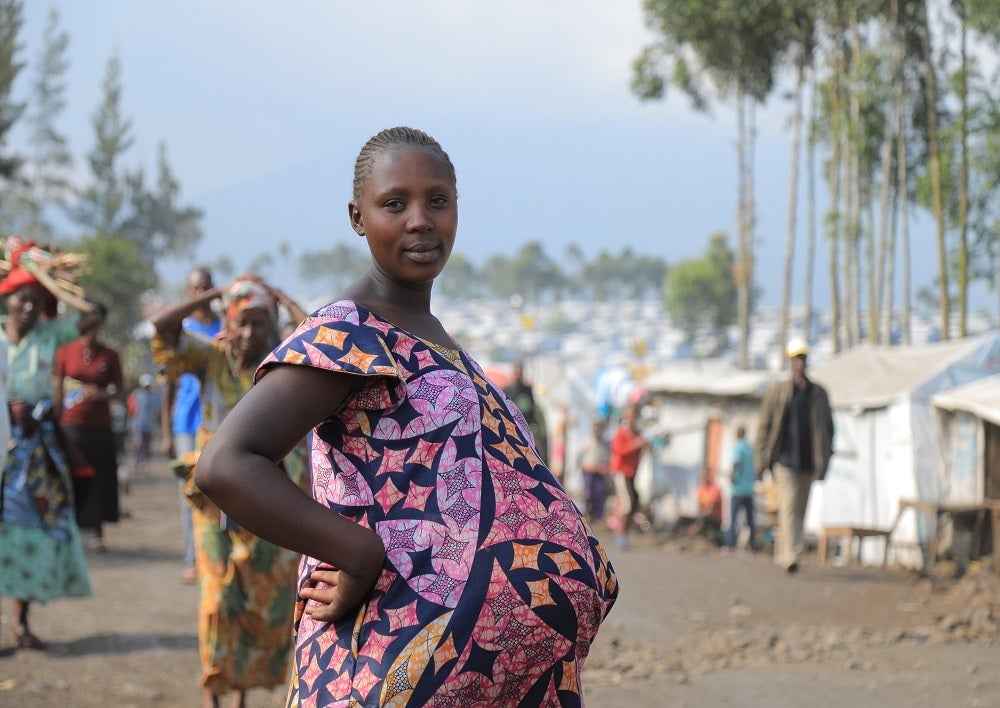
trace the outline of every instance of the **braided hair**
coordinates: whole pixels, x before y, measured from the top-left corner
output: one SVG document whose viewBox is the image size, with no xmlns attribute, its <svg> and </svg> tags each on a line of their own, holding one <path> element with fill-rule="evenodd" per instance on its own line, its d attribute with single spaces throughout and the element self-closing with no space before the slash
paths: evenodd
<svg viewBox="0 0 1000 708">
<path fill-rule="evenodd" d="M 455 169 L 449 157 L 438 142 L 432 137 L 426 133 L 417 129 L 406 127 L 395 127 L 383 130 L 368 140 L 359 153 L 356 159 L 355 165 L 352 196 L 355 202 L 359 201 L 361 185 L 371 176 L 374 162 L 377 156 L 392 148 L 399 146 L 408 146 L 425 148 L 437 154 L 446 164 L 453 182 L 457 182 Z"/>
</svg>

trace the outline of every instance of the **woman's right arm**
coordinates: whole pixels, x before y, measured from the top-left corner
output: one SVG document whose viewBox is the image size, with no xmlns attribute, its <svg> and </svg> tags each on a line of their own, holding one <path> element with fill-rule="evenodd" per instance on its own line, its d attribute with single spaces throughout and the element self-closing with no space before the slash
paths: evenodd
<svg viewBox="0 0 1000 708">
<path fill-rule="evenodd" d="M 213 288 L 196 297 L 187 300 L 176 305 L 170 306 L 162 310 L 153 318 L 152 323 L 157 332 L 169 347 L 177 347 L 183 326 L 183 320 L 198 310 L 206 306 L 214 300 L 222 296 L 223 290 L 219 288 Z"/>
<path fill-rule="evenodd" d="M 354 377 L 304 366 L 275 365 L 228 414 L 204 450 L 195 469 L 195 484 L 232 518 L 253 533 L 276 544 L 317 559 L 339 570 L 339 577 L 329 597 L 324 599 L 323 619 L 337 619 L 366 598 L 383 564 L 386 550 L 379 536 L 311 498 L 290 480 L 277 464 L 296 446 L 315 425 L 329 418 L 352 392 Z"/>
</svg>

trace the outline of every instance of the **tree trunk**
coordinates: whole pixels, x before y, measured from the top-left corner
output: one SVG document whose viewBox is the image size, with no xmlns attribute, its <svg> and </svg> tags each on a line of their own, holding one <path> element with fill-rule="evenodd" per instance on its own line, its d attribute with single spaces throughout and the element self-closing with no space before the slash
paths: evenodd
<svg viewBox="0 0 1000 708">
<path fill-rule="evenodd" d="M 891 206 L 890 200 L 892 176 L 892 150 L 894 142 L 893 130 L 894 126 L 893 115 L 896 106 L 894 102 L 887 104 L 884 131 L 880 155 L 881 165 L 879 211 L 878 255 L 875 271 L 872 277 L 877 286 L 875 302 L 871 303 L 873 329 L 880 316 L 885 326 L 881 327 L 881 336 L 872 340 L 888 346 L 890 337 L 888 321 L 891 317 L 891 298 L 887 294 L 891 286 L 886 277 Z M 890 316 L 883 316 L 883 307 L 888 312 Z"/>
<path fill-rule="evenodd" d="M 941 341 L 948 341 L 950 337 L 950 303 L 946 237 L 945 229 L 941 177 L 942 172 L 940 159 L 938 127 L 936 78 L 930 32 L 928 2 L 924 0 L 923 11 L 922 43 L 924 52 L 930 170 L 933 198 L 933 206 L 936 228 L 939 269 L 941 332 Z"/>
<path fill-rule="evenodd" d="M 900 122 L 898 117 L 904 109 L 903 99 L 902 52 L 903 48 L 899 18 L 899 0 L 890 0 L 892 18 L 891 35 L 893 45 L 891 78 L 893 89 L 891 103 L 887 102 L 882 151 L 882 178 L 880 240 L 880 253 L 879 278 L 881 278 L 880 305 L 882 312 L 882 344 L 888 346 L 892 344 L 892 331 L 895 272 L 895 252 L 897 228 L 896 214 L 899 207 L 899 183 L 893 184 L 894 176 L 891 169 L 895 138 L 894 131 Z"/>
<path fill-rule="evenodd" d="M 857 315 L 856 303 L 857 285 L 855 275 L 856 247 L 853 202 L 852 176 L 853 156 L 852 143 L 850 139 L 850 112 L 842 117 L 839 139 L 841 146 L 839 151 L 841 164 L 839 171 L 841 183 L 840 190 L 841 202 L 839 206 L 840 219 L 839 228 L 844 260 L 844 279 L 843 283 L 845 339 L 846 348 L 850 349 L 858 343 L 856 314 Z"/>
<path fill-rule="evenodd" d="M 851 315 L 850 322 L 852 347 L 861 342 L 861 302 L 860 241 L 861 237 L 860 162 L 861 143 L 863 132 L 861 126 L 859 86 L 860 60 L 860 39 L 856 5 L 852 4 L 850 11 L 850 52 L 848 94 L 850 115 L 847 126 L 849 165 L 848 163 L 849 192 L 848 197 L 848 246 L 850 250 L 851 304 Z"/>
<path fill-rule="evenodd" d="M 743 370 L 749 369 L 749 328 L 751 265 L 747 249 L 748 211 L 746 178 L 747 179 L 746 155 L 747 147 L 747 103 L 745 95 L 740 89 L 737 98 L 738 135 L 737 142 L 738 174 L 738 194 L 737 225 L 739 246 L 737 288 L 738 324 L 740 335 L 738 360 L 739 368 Z"/>
<path fill-rule="evenodd" d="M 905 110 L 901 90 L 898 97 L 900 102 L 897 113 L 897 182 L 900 222 L 899 235 L 901 255 L 901 288 L 903 301 L 901 311 L 902 341 L 905 346 L 912 346 L 912 326 L 911 262 L 908 213 L 909 209 L 908 168 L 905 127 Z"/>
<path fill-rule="evenodd" d="M 816 235 L 816 174 L 815 165 L 816 139 L 813 121 L 818 109 L 818 89 L 814 70 L 811 82 L 811 100 L 807 157 L 807 244 L 805 270 L 803 281 L 803 314 L 804 320 L 803 325 L 805 336 L 809 338 L 813 328 L 812 284 L 814 279 L 815 267 Z"/>
<path fill-rule="evenodd" d="M 791 158 L 784 269 L 784 276 L 780 333 L 781 351 L 785 350 L 788 339 L 792 285 L 796 235 L 797 195 L 800 154 L 800 143 L 802 116 L 802 96 L 805 79 L 805 69 L 803 61 L 798 61 L 797 76 L 793 102 Z M 805 334 L 808 339 L 808 329 Z"/>
<path fill-rule="evenodd" d="M 834 355 L 842 350 L 842 313 L 840 289 L 840 278 L 839 247 L 842 235 L 841 189 L 842 144 L 840 122 L 841 124 L 839 93 L 840 61 L 835 59 L 834 64 L 835 77 L 830 83 L 829 95 L 831 120 L 832 152 L 828 165 L 828 185 L 830 192 L 830 204 L 828 209 L 827 226 L 830 255 L 829 264 L 831 295 L 831 315 L 832 347 Z"/>
<path fill-rule="evenodd" d="M 898 225 L 897 216 L 899 205 L 899 196 L 898 185 L 894 184 L 891 187 L 890 206 L 890 221 L 886 245 L 885 262 L 885 276 L 884 298 L 882 302 L 883 332 L 883 346 L 892 346 L 894 294 L 896 246 Z"/>
<path fill-rule="evenodd" d="M 967 318 L 968 314 L 968 264 L 969 259 L 968 248 L 968 185 L 969 179 L 968 156 L 968 91 L 967 74 L 968 68 L 967 45 L 967 31 L 963 7 L 959 3 L 961 16 L 960 43 L 961 69 L 960 100 L 961 104 L 960 119 L 960 151 L 959 206 L 958 277 L 959 337 L 968 336 Z"/>
<path fill-rule="evenodd" d="M 875 201 L 872 197 L 873 187 L 873 181 L 872 176 L 866 174 L 864 182 L 865 186 L 864 190 L 866 211 L 865 227 L 863 233 L 865 248 L 867 303 L 868 341 L 873 344 L 877 344 L 879 339 L 879 313 L 877 305 L 879 298 L 878 290 L 881 284 L 876 280 L 881 278 L 880 269 L 878 265 L 879 252 L 877 253 L 879 246 L 876 242 L 875 213 Z"/>
</svg>

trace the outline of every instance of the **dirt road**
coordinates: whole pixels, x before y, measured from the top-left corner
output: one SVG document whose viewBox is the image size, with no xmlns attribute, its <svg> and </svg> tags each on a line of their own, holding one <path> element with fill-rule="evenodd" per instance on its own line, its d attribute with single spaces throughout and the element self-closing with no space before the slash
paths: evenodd
<svg viewBox="0 0 1000 708">
<path fill-rule="evenodd" d="M 882 569 L 820 568 L 808 562 L 797 576 L 785 576 L 765 557 L 723 556 L 704 546 L 686 547 L 648 535 L 624 553 L 607 544 L 621 581 L 622 595 L 594 645 L 584 676 L 588 706 L 858 706 L 1000 706 L 1000 584 L 990 568 L 977 565 L 959 582 L 949 579 L 946 567 L 928 579 Z M 9 599 L 1 607 L 5 614 L 0 641 L 0 706 L 61 707 L 197 706 L 199 697 L 197 644 L 195 624 L 196 588 L 179 584 L 181 544 L 176 484 L 161 460 L 148 478 L 135 480 L 123 504 L 131 516 L 107 531 L 109 553 L 89 555 L 94 597 L 35 607 L 33 627 L 50 644 L 46 652 L 13 651 Z M 282 706 L 283 692 L 251 692 L 251 707 Z"/>
</svg>

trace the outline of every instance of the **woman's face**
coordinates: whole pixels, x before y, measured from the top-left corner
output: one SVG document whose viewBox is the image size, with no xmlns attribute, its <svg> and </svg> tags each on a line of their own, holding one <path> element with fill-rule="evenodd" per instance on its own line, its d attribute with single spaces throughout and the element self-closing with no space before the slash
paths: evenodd
<svg viewBox="0 0 1000 708">
<path fill-rule="evenodd" d="M 271 318 L 267 311 L 258 307 L 248 307 L 238 312 L 235 317 L 229 319 L 227 324 L 228 336 L 233 352 L 248 359 L 253 359 L 263 355 L 268 342 L 268 337 L 271 331 Z"/>
<path fill-rule="evenodd" d="M 99 333 L 104 321 L 104 315 L 98 311 L 87 313 L 81 313 L 78 318 L 77 328 L 83 336 L 84 335 L 93 333 L 95 336 Z"/>
<path fill-rule="evenodd" d="M 6 303 L 11 316 L 20 331 L 25 332 L 30 331 L 37 322 L 44 309 L 45 303 L 45 294 L 40 288 L 30 285 L 19 288 L 7 296 Z"/>
<path fill-rule="evenodd" d="M 458 220 L 456 187 L 447 163 L 432 150 L 413 146 L 397 146 L 380 153 L 372 162 L 372 173 L 360 186 L 358 201 L 348 204 L 352 225 L 358 233 L 366 237 L 374 262 L 379 269 L 398 282 L 414 284 L 428 283 L 441 273 L 451 253 L 455 238 Z"/>
</svg>

